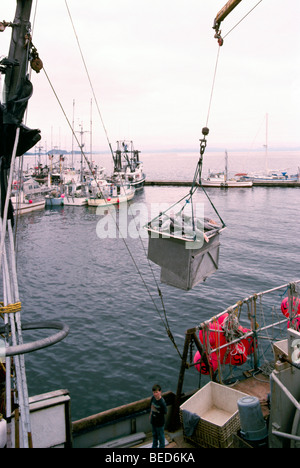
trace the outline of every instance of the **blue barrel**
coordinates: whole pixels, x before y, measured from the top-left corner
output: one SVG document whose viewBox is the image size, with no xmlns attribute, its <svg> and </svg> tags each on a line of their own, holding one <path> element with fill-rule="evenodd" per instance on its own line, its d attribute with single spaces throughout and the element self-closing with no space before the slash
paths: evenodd
<svg viewBox="0 0 300 468">
<path fill-rule="evenodd" d="M 266 423 L 263 416 L 259 400 L 257 397 L 251 396 L 246 396 L 239 399 L 237 403 L 239 411 L 241 427 L 240 433 L 243 438 L 249 441 L 260 441 L 264 439 L 268 436 L 268 431 Z"/>
</svg>

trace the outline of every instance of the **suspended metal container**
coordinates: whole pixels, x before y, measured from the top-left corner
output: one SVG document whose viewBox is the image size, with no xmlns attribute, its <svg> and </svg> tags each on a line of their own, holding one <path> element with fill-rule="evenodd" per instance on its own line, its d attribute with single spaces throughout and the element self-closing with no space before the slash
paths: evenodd
<svg viewBox="0 0 300 468">
<path fill-rule="evenodd" d="M 201 184 L 201 179 L 203 156 L 206 145 L 206 140 L 209 130 L 205 126 L 202 130 L 203 137 L 200 141 L 200 157 L 196 169 L 192 186 L 188 195 L 184 197 L 148 223 L 146 227 L 149 235 L 148 252 L 148 258 L 161 267 L 161 282 L 185 290 L 190 290 L 199 283 L 204 281 L 218 269 L 220 241 L 220 232 L 225 228 L 225 224 Z M 219 222 L 204 216 L 204 207 L 202 203 L 203 212 L 197 216 L 192 197 L 197 189 L 197 181 L 199 177 L 199 184 L 219 219 Z"/>
<path fill-rule="evenodd" d="M 219 231 L 214 233 L 203 243 L 190 243 L 183 239 L 158 234 L 148 230 L 149 235 L 148 254 L 149 259 L 161 267 L 161 282 L 180 289 L 189 290 L 196 286 L 199 283 L 204 281 L 218 269 L 219 258 L 220 236 Z M 203 246 L 197 248 L 199 244 Z"/>
</svg>

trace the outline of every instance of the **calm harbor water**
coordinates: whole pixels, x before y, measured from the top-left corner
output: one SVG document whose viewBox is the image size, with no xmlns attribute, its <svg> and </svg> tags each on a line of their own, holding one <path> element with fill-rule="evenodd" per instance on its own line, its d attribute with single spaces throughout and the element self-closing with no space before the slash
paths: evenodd
<svg viewBox="0 0 300 468">
<path fill-rule="evenodd" d="M 47 209 L 20 217 L 18 223 L 17 262 L 23 322 L 57 319 L 70 325 L 70 334 L 64 341 L 52 347 L 26 356 L 26 367 L 30 395 L 62 388 L 69 389 L 72 400 L 72 420 L 78 419 L 103 410 L 149 396 L 153 383 L 160 382 L 164 390 L 176 390 L 180 361 L 178 354 L 168 337 L 160 317 L 145 287 L 145 282 L 161 312 L 161 307 L 151 269 L 147 260 L 147 239 L 144 234 L 141 239 L 129 235 L 125 241 L 119 238 L 99 238 L 97 228 L 101 218 L 93 207 L 67 207 Z M 178 347 L 182 351 L 185 331 L 247 296 L 300 278 L 299 204 L 300 192 L 298 188 L 269 188 L 255 187 L 224 190 L 207 188 L 210 197 L 227 226 L 221 235 L 219 271 L 190 291 L 182 291 L 159 283 L 160 268 L 151 264 L 162 291 L 169 324 Z M 194 156 L 158 155 L 144 157 L 145 170 L 149 179 L 175 179 L 189 180 L 193 175 L 198 154 Z M 152 204 L 176 202 L 187 193 L 188 187 L 145 187 L 131 203 L 131 207 L 143 206 L 150 217 Z M 298 169 L 298 156 L 294 153 L 283 159 L 278 159 L 278 167 Z M 199 374 L 192 369 L 186 373 L 185 390 L 198 386 Z M 223 160 L 223 154 L 211 156 L 211 170 Z M 41 336 L 41 331 L 24 336 L 25 341 Z M 196 201 L 204 201 L 203 194 L 199 189 L 194 196 Z M 243 162 L 235 160 L 234 171 L 241 171 Z M 133 219 L 129 213 L 128 226 Z"/>
</svg>

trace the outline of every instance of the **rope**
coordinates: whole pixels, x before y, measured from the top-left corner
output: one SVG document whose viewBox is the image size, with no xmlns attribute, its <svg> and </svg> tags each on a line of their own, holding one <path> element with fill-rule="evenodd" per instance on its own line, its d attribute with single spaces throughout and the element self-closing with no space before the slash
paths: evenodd
<svg viewBox="0 0 300 468">
<path fill-rule="evenodd" d="M 94 179 L 101 194 L 102 194 L 101 186 L 100 186 L 94 173 L 90 162 L 86 156 L 84 152 L 77 136 L 67 115 L 59 98 L 46 71 L 45 67 L 43 67 L 43 70 L 50 86 L 54 94 L 61 109 L 69 127 L 70 127 L 72 134 L 74 137 L 80 149 L 81 153 L 81 154 L 84 158 L 89 168 L 90 172 Z"/>
<path fill-rule="evenodd" d="M 121 237 L 136 269 L 138 274 L 142 281 L 155 308 L 158 313 L 167 332 L 168 336 L 172 342 L 181 358 L 181 355 L 175 341 L 169 326 L 165 307 L 162 294 L 160 290 L 152 268 L 151 269 L 153 276 L 155 280 L 159 296 L 162 304 L 164 320 L 154 300 L 148 287 L 138 266 L 131 252 L 129 247 L 124 238 L 121 234 Z M 46 71 L 45 67 L 43 67 L 43 70 L 50 86 L 54 94 L 61 109 L 66 120 L 77 143 L 81 150 L 81 153 L 87 163 L 90 170 L 95 180 L 101 193 L 101 188 L 98 183 L 97 180 L 93 174 L 90 163 L 83 150 L 76 134 L 74 131 L 70 121 L 57 94 L 51 81 Z M 121 233 L 117 221 L 113 216 L 111 210 L 109 210 L 110 215 L 112 216 L 116 226 L 119 236 Z M 139 235 L 141 242 L 143 241 Z M 149 266 L 150 263 L 148 259 Z"/>
<path fill-rule="evenodd" d="M 207 118 L 206 122 L 206 126 L 207 128 L 208 124 L 210 113 L 212 101 L 215 85 L 216 78 L 218 65 L 219 61 L 220 49 L 221 48 L 219 45 L 218 50 L 217 57 L 215 67 L 213 79 L 212 86 L 209 103 L 208 110 Z"/>
<path fill-rule="evenodd" d="M 246 17 L 252 13 L 252 11 L 264 0 L 260 0 L 244 17 L 230 30 L 229 31 L 223 38 L 224 39 L 241 23 Z"/>
<path fill-rule="evenodd" d="M 80 44 L 78 36 L 73 22 L 70 10 L 68 6 L 67 0 L 65 0 L 66 7 L 68 12 L 73 29 L 79 49 L 80 53 L 88 79 L 93 95 L 96 105 L 101 122 L 105 133 L 106 137 L 112 156 L 113 156 L 113 152 L 111 144 L 109 139 L 107 130 L 106 129 L 98 103 L 95 93 L 94 89 L 90 76 L 82 50 Z"/>
<path fill-rule="evenodd" d="M 5 314 L 21 312 L 21 302 L 12 303 L 5 306 L 3 302 L 0 302 L 0 314 Z"/>
</svg>

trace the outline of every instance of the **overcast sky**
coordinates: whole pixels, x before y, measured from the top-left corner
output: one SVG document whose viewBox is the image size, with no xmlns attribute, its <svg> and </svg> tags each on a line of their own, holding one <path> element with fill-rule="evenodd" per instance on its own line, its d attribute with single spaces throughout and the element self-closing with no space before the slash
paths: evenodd
<svg viewBox="0 0 300 468">
<path fill-rule="evenodd" d="M 202 128 L 206 123 L 218 47 L 212 27 L 216 14 L 225 4 L 227 0 L 85 0 L 67 0 L 109 140 L 114 148 L 116 140 L 131 139 L 141 151 L 170 148 L 197 148 Z M 220 52 L 216 81 L 208 125 L 210 129 L 208 147 L 227 149 L 262 147 L 265 142 L 265 115 L 269 115 L 268 140 L 270 148 L 300 146 L 300 120 L 299 116 L 300 98 L 300 33 L 299 28 L 300 0 L 263 0 L 245 20 L 228 35 Z M 72 123 L 74 99 L 75 103 L 75 127 L 78 131 L 81 124 L 86 132 L 90 130 L 90 105 L 92 93 L 68 13 L 65 0 L 38 0 L 32 40 L 38 50 L 46 71 L 67 115 Z M 31 75 L 35 93 L 30 101 L 27 125 L 42 129 L 42 145 L 49 150 L 52 145 L 71 150 L 71 132 L 44 73 Z M 243 0 L 223 23 L 221 28 L 224 36 L 248 12 L 257 4 L 259 0 Z M 93 149 L 108 150 L 107 140 L 95 103 L 93 107 Z M 16 4 L 15 0 L 1 0 L 0 17 L 8 21 L 13 20 Z M 7 55 L 12 30 L 8 29 L 0 35 L 0 56 Z M 84 133 L 85 143 L 89 147 L 89 133 Z M 36 7 L 36 0 L 33 0 L 32 23 Z"/>
</svg>

